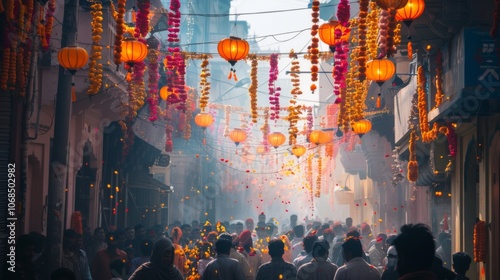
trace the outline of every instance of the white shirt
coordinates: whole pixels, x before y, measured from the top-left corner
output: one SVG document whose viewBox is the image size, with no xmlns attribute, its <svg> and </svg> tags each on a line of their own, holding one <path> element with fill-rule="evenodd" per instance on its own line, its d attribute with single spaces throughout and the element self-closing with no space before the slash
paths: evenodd
<svg viewBox="0 0 500 280">
<path fill-rule="evenodd" d="M 336 274 L 334 280 L 380 280 L 381 276 L 377 269 L 373 266 L 367 263 L 362 257 L 357 257 L 352 259 L 344 265 L 338 269 Z"/>
</svg>

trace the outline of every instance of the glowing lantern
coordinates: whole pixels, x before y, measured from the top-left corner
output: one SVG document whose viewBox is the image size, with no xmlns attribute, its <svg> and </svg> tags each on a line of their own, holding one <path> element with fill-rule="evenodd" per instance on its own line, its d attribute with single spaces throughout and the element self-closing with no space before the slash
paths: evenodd
<svg viewBox="0 0 500 280">
<path fill-rule="evenodd" d="M 399 9 L 405 7 L 405 6 L 408 2 L 408 0 L 376 0 L 376 4 L 381 8 L 386 10 L 393 9 Z"/>
<path fill-rule="evenodd" d="M 421 16 L 424 11 L 425 7 L 425 1 L 423 0 L 408 0 L 408 2 L 404 7 L 397 10 L 396 19 L 400 21 L 403 21 L 408 27 L 411 23 L 411 22 Z"/>
<path fill-rule="evenodd" d="M 238 146 L 239 144 L 247 139 L 247 133 L 243 130 L 239 128 L 235 128 L 235 129 L 231 131 L 229 136 L 232 141 Z"/>
<path fill-rule="evenodd" d="M 80 47 L 74 46 L 69 46 L 61 49 L 58 53 L 58 61 L 61 67 L 62 67 L 70 72 L 72 76 L 72 81 L 71 85 L 72 85 L 71 91 L 72 97 L 72 102 L 76 102 L 76 94 L 74 86 L 75 86 L 74 81 L 74 76 L 77 70 L 81 69 L 87 63 L 88 59 L 88 54 L 86 50 Z"/>
<path fill-rule="evenodd" d="M 245 58 L 248 54 L 249 50 L 249 46 L 248 42 L 240 38 L 231 36 L 222 40 L 218 43 L 218 49 L 217 47 L 218 52 L 222 58 L 228 61 L 231 65 L 231 71 L 228 78 L 231 78 L 234 72 L 235 81 L 237 79 L 235 73 L 234 66 L 237 61 Z"/>
<path fill-rule="evenodd" d="M 370 131 L 372 127 L 372 125 L 370 121 L 365 119 L 361 119 L 352 123 L 351 126 L 354 132 L 360 136 L 358 137 L 362 137 L 362 136 Z"/>
<path fill-rule="evenodd" d="M 332 17 L 328 23 L 325 23 L 320 26 L 318 31 L 321 41 L 329 45 L 331 51 L 334 52 L 335 50 L 335 45 L 341 42 L 347 42 L 349 38 L 350 34 L 350 29 L 347 28 L 339 23 L 339 21 L 335 21 Z M 340 30 L 342 35 L 338 38 L 335 37 L 335 30 Z"/>
<path fill-rule="evenodd" d="M 147 45 L 139 41 L 134 38 L 126 38 L 122 43 L 121 48 L 122 46 L 121 60 L 126 63 L 129 67 L 133 67 L 135 63 L 143 61 L 147 55 L 148 51 Z"/>
<path fill-rule="evenodd" d="M 213 116 L 207 113 L 200 113 L 196 115 L 194 120 L 196 124 L 205 130 L 206 128 L 214 123 L 214 119 Z"/>
<path fill-rule="evenodd" d="M 275 132 L 268 135 L 268 141 L 275 149 L 284 143 L 285 143 L 286 139 L 285 135 L 279 132 Z"/>
<path fill-rule="evenodd" d="M 263 155 L 266 151 L 266 150 L 265 146 L 261 145 L 257 147 L 256 150 L 257 154 Z"/>
<path fill-rule="evenodd" d="M 366 78 L 374 81 L 381 86 L 384 82 L 388 80 L 394 75 L 395 71 L 395 66 L 393 62 L 388 59 L 376 59 L 367 62 L 366 67 Z"/>
<path fill-rule="evenodd" d="M 298 158 L 306 153 L 307 150 L 305 146 L 301 145 L 296 145 L 291 148 L 292 154 L 293 154 Z"/>
<path fill-rule="evenodd" d="M 327 133 L 321 130 L 313 130 L 309 135 L 309 141 L 315 145 L 324 144 L 330 141 L 330 135 Z"/>
<path fill-rule="evenodd" d="M 168 86 L 163 86 L 160 90 L 159 94 L 161 99 L 166 100 L 167 100 L 168 96 L 175 93 L 172 93 L 174 92 L 168 90 Z"/>
<path fill-rule="evenodd" d="M 86 50 L 80 47 L 74 46 L 69 46 L 61 49 L 58 53 L 58 61 L 61 67 L 67 70 L 73 75 L 77 72 L 76 71 L 84 67 L 88 60 L 88 54 Z"/>
</svg>

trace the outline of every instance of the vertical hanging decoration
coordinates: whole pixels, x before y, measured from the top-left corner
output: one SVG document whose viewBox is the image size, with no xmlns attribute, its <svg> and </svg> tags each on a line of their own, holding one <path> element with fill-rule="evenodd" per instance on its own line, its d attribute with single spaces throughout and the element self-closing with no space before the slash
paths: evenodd
<svg viewBox="0 0 500 280">
<path fill-rule="evenodd" d="M 310 201 L 311 205 L 310 207 L 312 212 L 314 212 L 314 194 L 313 175 L 313 162 L 314 154 L 310 153 L 307 158 L 307 162 L 306 185 L 310 195 Z"/>
<path fill-rule="evenodd" d="M 300 120 L 301 106 L 296 104 L 297 103 L 296 98 L 290 100 L 290 104 L 287 109 L 287 110 L 289 114 L 287 118 L 288 122 L 289 122 L 289 126 L 288 130 L 289 134 L 288 141 L 289 139 L 289 145 L 295 145 L 296 143 L 296 139 L 299 131 L 297 125 L 299 118 Z"/>
<path fill-rule="evenodd" d="M 389 12 L 386 10 L 382 9 L 380 12 L 379 25 L 379 32 L 378 41 L 380 53 L 378 57 L 378 58 L 382 58 L 386 56 L 387 56 L 388 50 L 388 45 L 387 41 L 389 24 Z"/>
<path fill-rule="evenodd" d="M 322 175 L 322 163 L 321 146 L 318 151 L 317 168 L 318 168 L 317 171 L 316 186 L 315 197 L 318 198 L 321 196 Z"/>
<path fill-rule="evenodd" d="M 397 13 L 396 9 L 390 9 L 389 12 L 388 19 L 387 40 L 386 38 L 387 46 L 387 56 L 388 58 L 393 57 L 396 52 L 396 44 L 397 46 L 396 38 L 395 33 L 396 35 L 396 29 L 397 25 L 396 18 L 395 19 Z"/>
<path fill-rule="evenodd" d="M 289 56 L 292 60 L 291 64 L 292 64 L 291 70 L 291 74 L 290 74 L 292 78 L 291 80 L 292 84 L 292 88 L 291 93 L 292 97 L 297 98 L 297 96 L 302 94 L 302 92 L 300 88 L 300 79 L 299 75 L 300 71 L 300 64 L 298 60 L 297 59 L 297 55 L 294 51 L 293 49 L 289 52 Z"/>
<path fill-rule="evenodd" d="M 490 30 L 490 35 L 493 39 L 494 38 L 497 36 L 499 23 L 500 21 L 500 0 L 495 0 L 495 7 L 493 11 L 493 19 L 492 26 Z"/>
<path fill-rule="evenodd" d="M 432 129 L 429 129 L 427 105 L 426 80 L 424 70 L 422 66 L 419 66 L 417 70 L 417 86 L 418 100 L 419 122 L 422 139 L 422 142 L 427 143 L 432 141 L 437 138 L 437 136 L 439 129 L 437 122 L 435 122 Z"/>
<path fill-rule="evenodd" d="M 165 124 L 165 133 L 166 137 L 165 144 L 165 152 L 172 152 L 173 150 L 173 145 L 172 134 L 174 129 L 172 125 L 171 126 L 172 118 L 172 111 L 174 111 L 170 108 L 168 108 L 168 104 L 166 109 Z"/>
<path fill-rule="evenodd" d="M 319 50 L 318 48 L 319 44 L 319 40 L 317 36 L 319 25 L 317 24 L 319 20 L 320 5 L 320 1 L 314 0 L 312 3 L 312 20 L 311 37 L 312 35 L 311 44 L 308 49 L 311 66 L 311 81 L 312 83 L 310 87 L 311 92 L 314 93 L 317 88 L 316 82 L 318 81 L 318 62 L 319 64 L 318 56 Z"/>
<path fill-rule="evenodd" d="M 159 55 L 159 41 L 152 35 L 148 40 L 149 49 L 147 57 L 148 63 L 148 96 L 147 100 L 149 105 L 149 122 L 155 122 L 158 117 L 158 83 L 160 75 L 159 74 L 159 61 L 158 63 Z"/>
<path fill-rule="evenodd" d="M 270 133 L 270 129 L 268 121 L 269 119 L 269 108 L 266 107 L 264 110 L 264 125 L 260 128 L 263 136 L 262 145 L 264 146 L 264 150 L 266 153 L 269 152 L 269 146 L 268 137 Z"/>
<path fill-rule="evenodd" d="M 229 105 L 225 105 L 224 108 L 225 115 L 224 116 L 225 122 L 224 133 L 224 137 L 229 137 L 231 131 L 230 130 L 230 124 L 231 110 L 231 106 Z"/>
<path fill-rule="evenodd" d="M 255 54 L 249 54 L 248 57 L 251 61 L 251 84 L 248 90 L 249 91 L 251 107 L 251 115 L 252 121 L 253 123 L 257 123 L 258 112 L 257 111 L 257 89 L 258 85 L 257 70 L 258 62 L 257 58 Z"/>
<path fill-rule="evenodd" d="M 199 106 L 201 110 L 201 112 L 205 112 L 205 109 L 208 104 L 210 89 L 210 82 L 208 81 L 208 77 L 210 77 L 210 70 L 208 67 L 209 63 L 207 54 L 203 54 L 202 58 L 203 60 L 201 64 L 200 83 L 201 94 L 200 97 L 199 102 Z"/>
<path fill-rule="evenodd" d="M 368 25 L 367 21 L 368 13 L 369 0 L 360 0 L 359 5 L 358 28 L 358 42 L 359 52 L 357 55 L 358 71 L 358 77 L 359 81 L 363 81 L 367 78 L 365 73 L 366 71 L 367 51 L 367 29 Z"/>
<path fill-rule="evenodd" d="M 91 24 L 92 34 L 92 42 L 89 65 L 89 69 L 88 76 L 90 84 L 88 89 L 87 94 L 91 96 L 96 94 L 100 91 L 102 84 L 103 76 L 102 63 L 99 62 L 102 57 L 102 47 L 100 43 L 102 37 L 101 35 L 103 31 L 102 21 L 103 21 L 102 2 L 93 2 L 91 6 L 91 10 L 92 20 Z M 76 96 L 72 92 L 73 95 L 76 101 Z"/>
<path fill-rule="evenodd" d="M 282 88 L 276 87 L 275 83 L 278 77 L 279 72 L 278 67 L 278 54 L 270 54 L 270 67 L 268 85 L 270 106 L 271 108 L 271 120 L 279 119 L 280 106 L 279 102 L 280 94 L 279 90 Z"/>
<path fill-rule="evenodd" d="M 416 156 L 416 134 L 414 130 L 413 130 L 410 135 L 409 146 L 409 153 L 408 170 L 407 177 L 410 182 L 416 182 L 418 178 L 418 164 Z"/>
<path fill-rule="evenodd" d="M 378 44 L 377 39 L 379 31 L 379 27 L 378 23 L 380 10 L 375 1 L 370 1 L 369 5 L 370 9 L 370 12 L 367 18 L 367 51 L 368 59 L 373 59 L 377 57 Z"/>
<path fill-rule="evenodd" d="M 442 104 L 444 97 L 443 89 L 442 84 L 442 63 L 443 63 L 442 59 L 442 55 L 441 51 L 438 51 L 436 59 L 436 69 L 435 84 L 436 88 L 435 99 L 435 106 L 433 107 L 437 108 Z"/>
<path fill-rule="evenodd" d="M 125 8 L 126 4 L 126 0 L 118 0 L 116 22 L 116 29 L 114 45 L 114 62 L 116 65 L 118 70 L 118 67 L 121 63 L 121 58 L 123 35 L 125 31 L 126 26 L 125 28 L 124 16 L 126 11 Z"/>
<path fill-rule="evenodd" d="M 170 91 L 176 93 L 169 96 L 168 103 L 171 104 L 182 103 L 176 106 L 176 108 L 183 111 L 185 110 L 185 102 L 187 98 L 184 86 L 185 62 L 180 50 L 179 44 L 180 40 L 179 35 L 181 19 L 180 7 L 181 5 L 179 0 L 171 0 L 170 2 L 168 20 L 168 40 L 169 45 L 167 49 L 169 53 L 166 55 L 165 60 L 167 76 L 167 85 Z"/>
<path fill-rule="evenodd" d="M 334 88 L 334 93 L 337 97 L 335 101 L 336 104 L 340 104 L 342 101 L 340 96 L 342 89 L 346 88 L 345 82 L 348 65 L 347 58 L 347 54 L 349 51 L 349 45 L 347 41 L 340 40 L 344 32 L 350 32 L 350 26 L 349 22 L 350 14 L 350 9 L 349 0 L 340 0 L 337 11 L 337 16 L 339 23 L 346 29 L 343 31 L 339 28 L 335 30 L 335 38 L 337 42 L 335 46 L 334 65 L 335 64 L 333 73 L 334 81 L 335 81 Z"/>
<path fill-rule="evenodd" d="M 48 3 L 47 10 L 45 16 L 45 29 L 44 27 L 45 35 L 45 39 L 42 43 L 42 47 L 44 51 L 48 51 L 50 43 L 50 39 L 51 37 L 54 18 L 54 15 L 56 7 L 56 0 L 49 0 Z"/>
<path fill-rule="evenodd" d="M 311 106 L 310 106 L 308 107 L 307 108 L 306 125 L 306 129 L 307 141 L 309 141 L 309 137 L 308 136 L 311 132 L 313 129 L 314 125 L 313 110 Z"/>
<path fill-rule="evenodd" d="M 456 157 L 457 147 L 457 138 L 454 127 L 453 126 L 451 123 L 448 123 L 446 133 L 445 133 L 447 137 L 448 142 L 448 146 L 450 154 L 450 155 L 453 159 Z"/>
</svg>

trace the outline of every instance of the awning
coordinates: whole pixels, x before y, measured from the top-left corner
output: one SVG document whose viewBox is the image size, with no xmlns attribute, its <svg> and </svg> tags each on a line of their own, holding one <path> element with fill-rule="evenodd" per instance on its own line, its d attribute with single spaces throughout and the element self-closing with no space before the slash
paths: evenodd
<svg viewBox="0 0 500 280">
<path fill-rule="evenodd" d="M 128 182 L 128 187 L 138 189 L 156 190 L 158 191 L 165 190 L 170 191 L 170 186 L 167 185 L 160 181 L 152 177 L 152 174 L 150 174 L 142 172 L 131 172 L 129 173 Z"/>
</svg>

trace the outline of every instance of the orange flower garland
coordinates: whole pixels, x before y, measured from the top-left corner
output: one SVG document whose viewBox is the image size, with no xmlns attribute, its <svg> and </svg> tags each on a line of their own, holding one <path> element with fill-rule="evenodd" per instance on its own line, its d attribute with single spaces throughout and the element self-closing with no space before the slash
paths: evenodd
<svg viewBox="0 0 500 280">
<path fill-rule="evenodd" d="M 2 74 L 0 78 L 0 89 L 5 90 L 7 90 L 7 84 L 9 79 L 10 59 L 10 49 L 11 48 L 7 47 L 3 49 L 2 66 Z"/>
<path fill-rule="evenodd" d="M 423 142 L 426 143 L 430 142 L 436 139 L 439 129 L 438 123 L 434 123 L 432 130 L 429 129 L 427 106 L 427 99 L 425 87 L 426 87 L 426 79 L 423 67 L 419 65 L 417 72 L 417 86 L 418 100 L 419 120 L 421 133 Z"/>
<path fill-rule="evenodd" d="M 291 78 L 292 86 L 291 95 L 293 96 L 297 96 L 302 94 L 302 92 L 300 88 L 300 78 L 298 73 L 300 72 L 300 63 L 297 59 L 297 55 L 294 51 L 293 49 L 289 52 L 289 57 L 294 60 L 292 60 L 291 65 L 292 63 L 291 72 L 290 76 L 291 74 L 292 80 Z"/>
<path fill-rule="evenodd" d="M 290 105 L 287 109 L 289 114 L 287 118 L 289 122 L 289 130 L 288 128 L 289 134 L 289 145 L 294 145 L 296 142 L 296 138 L 299 132 L 297 125 L 301 111 L 300 109 L 300 105 L 297 106 L 296 103 L 297 102 L 294 98 L 290 100 Z"/>
<path fill-rule="evenodd" d="M 436 69 L 435 84 L 436 88 L 435 101 L 435 108 L 439 107 L 442 103 L 444 98 L 444 95 L 442 85 L 442 53 L 438 52 L 436 60 Z"/>
<path fill-rule="evenodd" d="M 322 174 L 322 158 L 320 150 L 318 153 L 318 163 L 317 168 L 318 168 L 317 172 L 316 185 L 315 197 L 318 198 L 321 196 L 321 192 Z"/>
<path fill-rule="evenodd" d="M 313 82 L 310 87 L 310 88 L 313 93 L 317 88 L 316 84 L 314 83 L 318 81 L 318 66 L 317 66 L 319 62 L 318 58 L 319 50 L 318 48 L 319 44 L 319 40 L 317 36 L 318 28 L 319 14 L 320 2 L 317 0 L 312 1 L 312 23 L 313 23 L 311 31 L 311 37 L 312 35 L 311 44 L 309 48 L 311 66 L 311 81 Z"/>
<path fill-rule="evenodd" d="M 47 45 L 45 34 L 45 27 L 44 22 L 45 22 L 43 13 L 44 11 L 43 5 L 42 7 L 40 4 L 38 14 L 37 32 L 40 42 L 41 46 Z"/>
<path fill-rule="evenodd" d="M 416 135 L 415 131 L 412 131 L 410 135 L 409 146 L 409 153 L 408 170 L 407 177 L 410 182 L 416 182 L 418 178 L 418 163 L 416 159 Z"/>
<path fill-rule="evenodd" d="M 52 30 L 54 18 L 54 14 L 56 6 L 56 0 L 49 0 L 48 3 L 48 8 L 45 17 L 45 40 L 42 44 L 42 48 L 44 49 L 48 49 L 50 41 L 50 38 L 52 34 Z"/>
<path fill-rule="evenodd" d="M 89 66 L 89 71 L 88 75 L 90 83 L 87 93 L 89 95 L 93 95 L 97 94 L 100 90 L 102 85 L 103 75 L 102 64 L 98 62 L 102 57 L 102 46 L 100 45 L 100 41 L 102 37 L 103 28 L 102 23 L 103 19 L 102 4 L 99 2 L 94 2 L 91 6 L 91 10 L 92 20 L 91 24 L 92 30 L 92 42 Z"/>
<path fill-rule="evenodd" d="M 230 125 L 231 106 L 229 105 L 225 105 L 224 110 L 225 113 L 224 118 L 225 118 L 224 137 L 229 137 L 230 133 L 230 128 L 229 123 Z"/>
<path fill-rule="evenodd" d="M 186 102 L 188 106 L 186 108 L 186 123 L 183 137 L 186 141 L 190 139 L 191 137 L 191 128 L 192 130 L 191 123 L 194 106 L 194 95 L 193 90 L 188 91 L 188 96 Z"/>
<path fill-rule="evenodd" d="M 251 107 L 251 115 L 252 121 L 253 123 L 257 123 L 258 112 L 257 111 L 257 92 L 258 82 L 257 73 L 258 61 L 254 53 L 253 55 L 248 55 L 248 57 L 251 61 L 251 84 L 249 88 L 250 99 Z"/>
<path fill-rule="evenodd" d="M 115 21 L 116 22 L 118 18 L 118 11 L 117 13 L 116 8 L 113 1 L 110 1 L 109 6 L 110 4 L 110 13 Z"/>
<path fill-rule="evenodd" d="M 370 12 L 367 18 L 367 55 L 369 59 L 373 59 L 373 58 L 377 57 L 377 53 L 378 47 L 377 37 L 379 32 L 379 26 L 378 22 L 380 10 L 375 1 L 370 1 L 369 5 L 370 9 Z"/>
<path fill-rule="evenodd" d="M 366 77 L 365 71 L 366 73 L 367 49 L 367 31 L 368 23 L 367 25 L 368 10 L 369 0 L 360 0 L 359 5 L 360 12 L 358 18 L 358 49 L 359 53 L 357 55 L 356 59 L 358 63 L 358 78 L 360 81 L 364 81 Z"/>
<path fill-rule="evenodd" d="M 203 55 L 203 60 L 201 64 L 201 68 L 202 68 L 200 75 L 200 83 L 201 93 L 199 101 L 199 106 L 202 112 L 205 112 L 205 109 L 208 103 L 210 90 L 210 83 L 207 78 L 210 77 L 210 70 L 208 67 L 209 63 L 207 55 Z"/>
<path fill-rule="evenodd" d="M 125 11 L 126 0 L 118 0 L 118 8 L 116 20 L 116 29 L 114 45 L 114 61 L 117 66 L 118 67 L 121 63 L 121 56 L 122 46 L 121 48 L 124 33 L 126 28 L 125 29 L 124 17 L 126 10 Z"/>
<path fill-rule="evenodd" d="M 396 44 L 397 46 L 395 39 L 395 32 L 397 24 L 395 16 L 396 16 L 397 10 L 392 8 L 389 11 L 388 24 L 387 35 L 386 39 L 387 45 L 387 54 L 386 54 L 388 58 L 393 57 L 396 52 Z"/>
</svg>

